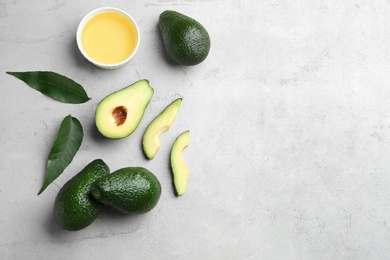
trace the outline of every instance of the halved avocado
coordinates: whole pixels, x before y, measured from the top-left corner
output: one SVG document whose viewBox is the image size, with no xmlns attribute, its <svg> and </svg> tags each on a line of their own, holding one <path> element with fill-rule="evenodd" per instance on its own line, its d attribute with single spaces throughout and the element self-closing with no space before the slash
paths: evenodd
<svg viewBox="0 0 390 260">
<path fill-rule="evenodd" d="M 178 98 L 169 105 L 150 123 L 144 133 L 142 142 L 145 155 L 150 159 L 154 158 L 160 147 L 160 135 L 165 132 L 170 128 L 173 123 L 182 102 L 182 98 Z"/>
<path fill-rule="evenodd" d="M 189 171 L 183 160 L 182 153 L 184 149 L 188 146 L 190 138 L 190 132 L 187 130 L 179 135 L 175 141 L 172 147 L 171 154 L 171 166 L 173 174 L 173 182 L 175 189 L 177 195 L 179 196 L 183 195 L 186 189 L 187 182 Z"/>
<path fill-rule="evenodd" d="M 128 136 L 135 131 L 141 120 L 155 90 L 149 85 L 149 80 L 140 80 L 128 86 L 105 97 L 97 106 L 95 114 L 95 121 L 97 128 L 101 134 L 108 138 L 117 139 L 123 138 Z"/>
</svg>

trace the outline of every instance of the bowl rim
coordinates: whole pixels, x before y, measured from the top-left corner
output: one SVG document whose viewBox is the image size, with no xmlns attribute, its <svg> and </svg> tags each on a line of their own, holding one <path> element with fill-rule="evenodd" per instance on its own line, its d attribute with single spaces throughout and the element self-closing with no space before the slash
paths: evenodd
<svg viewBox="0 0 390 260">
<path fill-rule="evenodd" d="M 102 68 L 109 69 L 113 69 L 121 67 L 128 63 L 134 56 L 138 49 L 140 42 L 140 33 L 139 28 L 134 18 L 129 14 L 125 11 L 119 8 L 113 7 L 99 7 L 87 13 L 80 22 L 77 29 L 76 38 L 78 48 L 84 57 L 89 61 L 95 65 Z M 117 63 L 102 63 L 95 60 L 88 55 L 85 51 L 82 44 L 81 36 L 84 28 L 86 24 L 90 19 L 98 14 L 106 12 L 111 12 L 109 11 L 118 13 L 122 15 L 128 19 L 132 24 L 135 28 L 137 36 L 136 46 L 130 55 L 125 59 Z"/>
</svg>

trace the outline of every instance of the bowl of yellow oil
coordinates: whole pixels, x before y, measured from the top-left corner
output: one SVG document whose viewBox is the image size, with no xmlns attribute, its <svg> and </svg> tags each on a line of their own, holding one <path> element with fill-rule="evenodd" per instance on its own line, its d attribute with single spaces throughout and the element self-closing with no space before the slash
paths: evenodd
<svg viewBox="0 0 390 260">
<path fill-rule="evenodd" d="M 81 21 L 77 30 L 77 44 L 80 51 L 86 59 L 98 67 L 106 69 L 114 69 L 122 67 L 130 61 L 137 51 L 140 41 L 140 35 L 138 26 L 134 19 L 127 13 L 120 9 L 112 7 L 102 7 L 89 12 Z"/>
</svg>

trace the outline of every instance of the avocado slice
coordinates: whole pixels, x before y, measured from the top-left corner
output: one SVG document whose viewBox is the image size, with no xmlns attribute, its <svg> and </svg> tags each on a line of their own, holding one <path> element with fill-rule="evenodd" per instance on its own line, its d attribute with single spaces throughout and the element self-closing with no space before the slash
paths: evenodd
<svg viewBox="0 0 390 260">
<path fill-rule="evenodd" d="M 103 136 L 114 139 L 118 139 L 126 137 L 133 133 L 139 124 L 150 101 L 155 90 L 149 85 L 149 81 L 144 79 L 136 82 L 122 89 L 110 94 L 101 100 L 96 109 L 95 116 L 95 121 L 97 129 Z"/>
<path fill-rule="evenodd" d="M 154 158 L 160 147 L 160 135 L 168 130 L 169 130 L 175 119 L 179 109 L 182 102 L 182 98 L 178 98 L 169 105 L 150 123 L 144 133 L 142 142 L 145 155 L 150 159 Z"/>
<path fill-rule="evenodd" d="M 172 147 L 171 152 L 171 167 L 173 174 L 173 182 L 175 189 L 177 195 L 179 196 L 183 195 L 186 189 L 187 182 L 189 171 L 183 160 L 182 155 L 183 150 L 189 145 L 190 137 L 190 132 L 187 130 L 179 135 L 175 141 Z"/>
</svg>

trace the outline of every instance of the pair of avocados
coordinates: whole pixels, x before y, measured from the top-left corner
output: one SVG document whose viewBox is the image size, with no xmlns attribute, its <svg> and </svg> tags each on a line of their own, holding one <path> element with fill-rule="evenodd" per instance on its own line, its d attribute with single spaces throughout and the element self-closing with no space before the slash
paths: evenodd
<svg viewBox="0 0 390 260">
<path fill-rule="evenodd" d="M 60 190 L 55 200 L 54 207 L 54 217 L 58 225 L 66 230 L 73 231 L 80 230 L 90 225 L 99 215 L 104 204 L 108 205 L 124 213 L 131 214 L 140 214 L 145 213 L 153 209 L 157 204 L 161 195 L 161 186 L 156 176 L 145 168 L 137 167 L 128 167 L 120 169 L 110 174 L 109 168 L 104 161 L 100 159 L 96 159 L 90 163 L 81 171 L 66 183 Z"/>
</svg>

